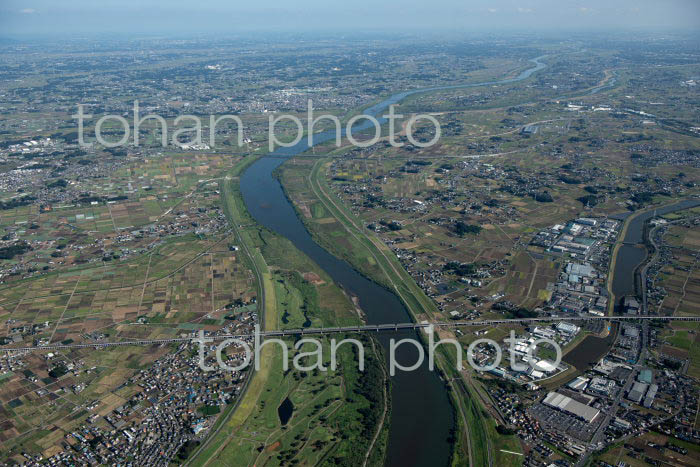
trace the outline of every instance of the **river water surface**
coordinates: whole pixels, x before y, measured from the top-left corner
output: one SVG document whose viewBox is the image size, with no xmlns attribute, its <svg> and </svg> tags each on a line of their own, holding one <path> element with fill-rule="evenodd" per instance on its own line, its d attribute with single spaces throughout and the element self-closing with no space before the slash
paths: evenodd
<svg viewBox="0 0 700 467">
<path fill-rule="evenodd" d="M 643 212 L 630 221 L 623 239 L 623 243 L 617 251 L 614 274 L 611 289 L 615 297 L 616 303 L 614 308 L 617 313 L 623 312 L 619 303 L 626 295 L 635 295 L 639 296 L 640 292 L 636 287 L 635 280 L 636 270 L 647 258 L 648 252 L 644 244 L 644 228 L 645 222 L 656 216 L 660 216 L 677 211 L 692 208 L 700 205 L 700 200 L 691 199 L 682 201 L 653 210 Z M 595 365 L 596 362 L 606 354 L 615 342 L 616 334 L 616 329 L 613 324 L 610 334 L 605 337 L 589 335 L 564 357 L 564 361 L 575 366 L 580 371 L 584 371 Z M 635 213 L 627 212 L 610 217 L 623 221 Z"/>
<path fill-rule="evenodd" d="M 617 301 L 627 295 L 634 295 L 639 292 L 635 290 L 635 269 L 647 259 L 647 251 L 644 245 L 644 224 L 653 217 L 660 216 L 681 210 L 692 208 L 700 205 L 700 200 L 690 199 L 641 213 L 630 221 L 618 252 L 616 260 L 612 286 L 612 291 Z M 625 213 L 614 217 L 620 220 L 625 219 L 634 213 Z"/>
<path fill-rule="evenodd" d="M 361 275 L 345 262 L 337 258 L 315 243 L 288 200 L 272 172 L 288 158 L 303 153 L 311 147 L 334 139 L 336 133 L 328 131 L 313 135 L 313 144 L 309 145 L 306 138 L 292 147 L 280 148 L 273 153 L 254 162 L 241 176 L 240 187 L 247 209 L 259 223 L 285 237 L 318 264 L 338 285 L 357 298 L 369 324 L 401 323 L 411 321 L 409 313 L 396 295 Z M 414 372 L 398 372 L 392 379 L 390 430 L 386 466 L 443 466 L 449 463 L 451 448 L 448 438 L 455 423 L 453 412 L 444 384 L 435 372 L 430 372 L 425 364 Z M 406 97 L 421 92 L 513 83 L 525 79 L 547 66 L 538 58 L 531 60 L 535 66 L 513 78 L 473 84 L 426 88 L 398 93 L 365 110 L 363 114 L 377 116 Z M 404 365 L 415 363 L 418 352 L 412 345 L 402 345 L 397 350 L 396 361 Z M 386 350 L 390 338 L 398 339 L 417 336 L 415 331 L 381 333 L 378 338 Z M 370 123 L 365 121 L 352 128 L 354 132 L 370 128 Z M 387 119 L 377 118 L 383 124 Z"/>
</svg>

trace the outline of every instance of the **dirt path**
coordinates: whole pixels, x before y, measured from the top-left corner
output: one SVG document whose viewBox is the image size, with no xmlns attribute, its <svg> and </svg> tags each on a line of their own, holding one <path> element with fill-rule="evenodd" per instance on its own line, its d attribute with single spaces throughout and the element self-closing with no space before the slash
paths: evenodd
<svg viewBox="0 0 700 467">
<path fill-rule="evenodd" d="M 388 410 L 388 396 L 386 388 L 386 383 L 388 379 L 384 365 L 380 363 L 384 377 L 383 393 L 384 401 L 384 409 L 377 427 L 377 429 L 368 447 L 363 464 L 363 467 L 366 467 L 369 457 L 378 438 L 381 433 Z M 375 354 L 377 356 L 377 351 L 375 342 L 373 338 L 370 338 L 370 341 Z"/>
<path fill-rule="evenodd" d="M 62 320 L 79 285 L 81 280 L 77 279 L 74 288 L 67 301 L 63 311 L 61 315 L 57 321 L 52 333 L 50 337 L 48 343 L 49 341 L 49 345 L 53 339 L 58 327 Z"/>
<path fill-rule="evenodd" d="M 149 256 L 149 259 L 146 272 L 145 274 L 144 281 L 141 293 L 137 310 L 137 316 L 140 316 L 140 312 L 147 285 L 148 278 L 150 271 L 151 263 L 154 251 L 153 250 Z"/>
</svg>

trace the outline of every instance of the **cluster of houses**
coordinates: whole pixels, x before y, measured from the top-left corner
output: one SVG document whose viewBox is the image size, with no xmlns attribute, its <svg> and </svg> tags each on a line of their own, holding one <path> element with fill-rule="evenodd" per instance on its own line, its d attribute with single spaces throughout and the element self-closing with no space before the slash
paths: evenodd
<svg viewBox="0 0 700 467">
<path fill-rule="evenodd" d="M 244 382 L 246 370 L 236 371 L 222 368 L 214 362 L 209 371 L 204 371 L 200 366 L 198 351 L 188 343 L 183 343 L 173 352 L 169 352 L 129 378 L 123 386 L 134 388 L 134 394 L 119 406 L 110 407 L 104 398 L 85 403 L 83 410 L 88 415 L 83 423 L 65 434 L 50 458 L 25 454 L 25 459 L 31 463 L 43 461 L 49 465 L 122 465 L 126 464 L 151 465 L 168 465 L 187 442 L 201 440 L 219 414 L 240 395 Z M 214 332 L 207 332 L 205 337 L 232 333 L 252 335 L 258 313 L 243 307 L 228 324 Z M 63 367 L 67 377 L 76 372 L 89 371 L 59 355 L 52 355 L 55 361 L 51 365 Z M 243 356 L 236 347 L 227 347 L 222 357 L 230 367 L 241 363 Z M 211 364 L 215 354 L 213 343 L 206 348 L 207 363 Z M 85 386 L 75 385 L 73 392 L 80 392 Z M 247 344 L 252 345 L 253 337 L 246 337 Z"/>
</svg>

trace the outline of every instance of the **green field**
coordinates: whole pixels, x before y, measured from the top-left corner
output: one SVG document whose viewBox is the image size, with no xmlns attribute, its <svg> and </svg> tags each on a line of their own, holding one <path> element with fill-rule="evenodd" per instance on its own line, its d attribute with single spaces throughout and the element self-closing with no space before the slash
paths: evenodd
<svg viewBox="0 0 700 467">
<path fill-rule="evenodd" d="M 336 370 L 306 372 L 284 371 L 282 367 L 282 352 L 276 347 L 264 346 L 261 371 L 255 373 L 243 398 L 233 413 L 224 413 L 213 431 L 214 435 L 196 454 L 190 465 L 246 465 L 257 464 L 280 465 L 294 461 L 313 464 L 328 462 L 355 465 L 362 462 L 370 442 L 375 436 L 378 424 L 385 416 L 386 395 L 384 389 L 385 376 L 379 346 L 365 339 L 365 348 L 376 349 L 366 357 L 365 372 L 358 372 L 356 358 L 350 347 L 342 346 L 339 351 L 341 366 Z M 241 168 L 232 174 L 233 181 L 223 187 L 227 216 L 237 225 L 246 224 L 240 231 L 240 239 L 253 254 L 254 262 L 263 275 L 263 291 L 265 298 L 265 328 L 346 325 L 358 323 L 359 319 L 350 300 L 314 262 L 293 247 L 289 241 L 253 224 L 241 200 L 235 179 Z M 276 410 L 287 397 L 295 407 L 291 420 L 283 428 Z M 384 428 L 370 455 L 372 459 L 383 459 L 386 434 Z M 324 357 L 329 354 L 326 340 Z"/>
</svg>

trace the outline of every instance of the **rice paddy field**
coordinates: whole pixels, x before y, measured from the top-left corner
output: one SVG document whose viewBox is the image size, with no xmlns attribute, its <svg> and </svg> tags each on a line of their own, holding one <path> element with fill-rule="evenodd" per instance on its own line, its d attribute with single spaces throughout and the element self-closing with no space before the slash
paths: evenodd
<svg viewBox="0 0 700 467">
<path fill-rule="evenodd" d="M 238 158 L 221 155 L 193 155 L 177 154 L 141 160 L 110 174 L 105 183 L 93 181 L 88 190 L 98 201 L 63 205 L 21 207 L 0 212 L 0 227 L 29 242 L 34 248 L 21 260 L 35 267 L 33 273 L 6 277 L 0 285 L 0 339 L 13 339 L 12 345 L 91 343 L 99 341 L 177 337 L 201 330 L 218 330 L 232 311 L 241 306 L 256 310 L 257 283 L 247 258 L 239 251 L 240 239 L 234 235 L 221 211 L 217 180 Z M 77 348 L 26 354 L 22 370 L 4 373 L 0 381 L 0 453 L 25 450 L 50 456 L 65 436 L 95 414 L 105 416 L 126 402 L 140 388 L 123 384 L 131 375 L 174 350 L 169 346 L 130 346 L 99 349 Z M 56 361 L 73 362 L 75 369 L 64 374 L 51 373 Z M 33 330 L 19 333 L 15 329 Z"/>
</svg>

